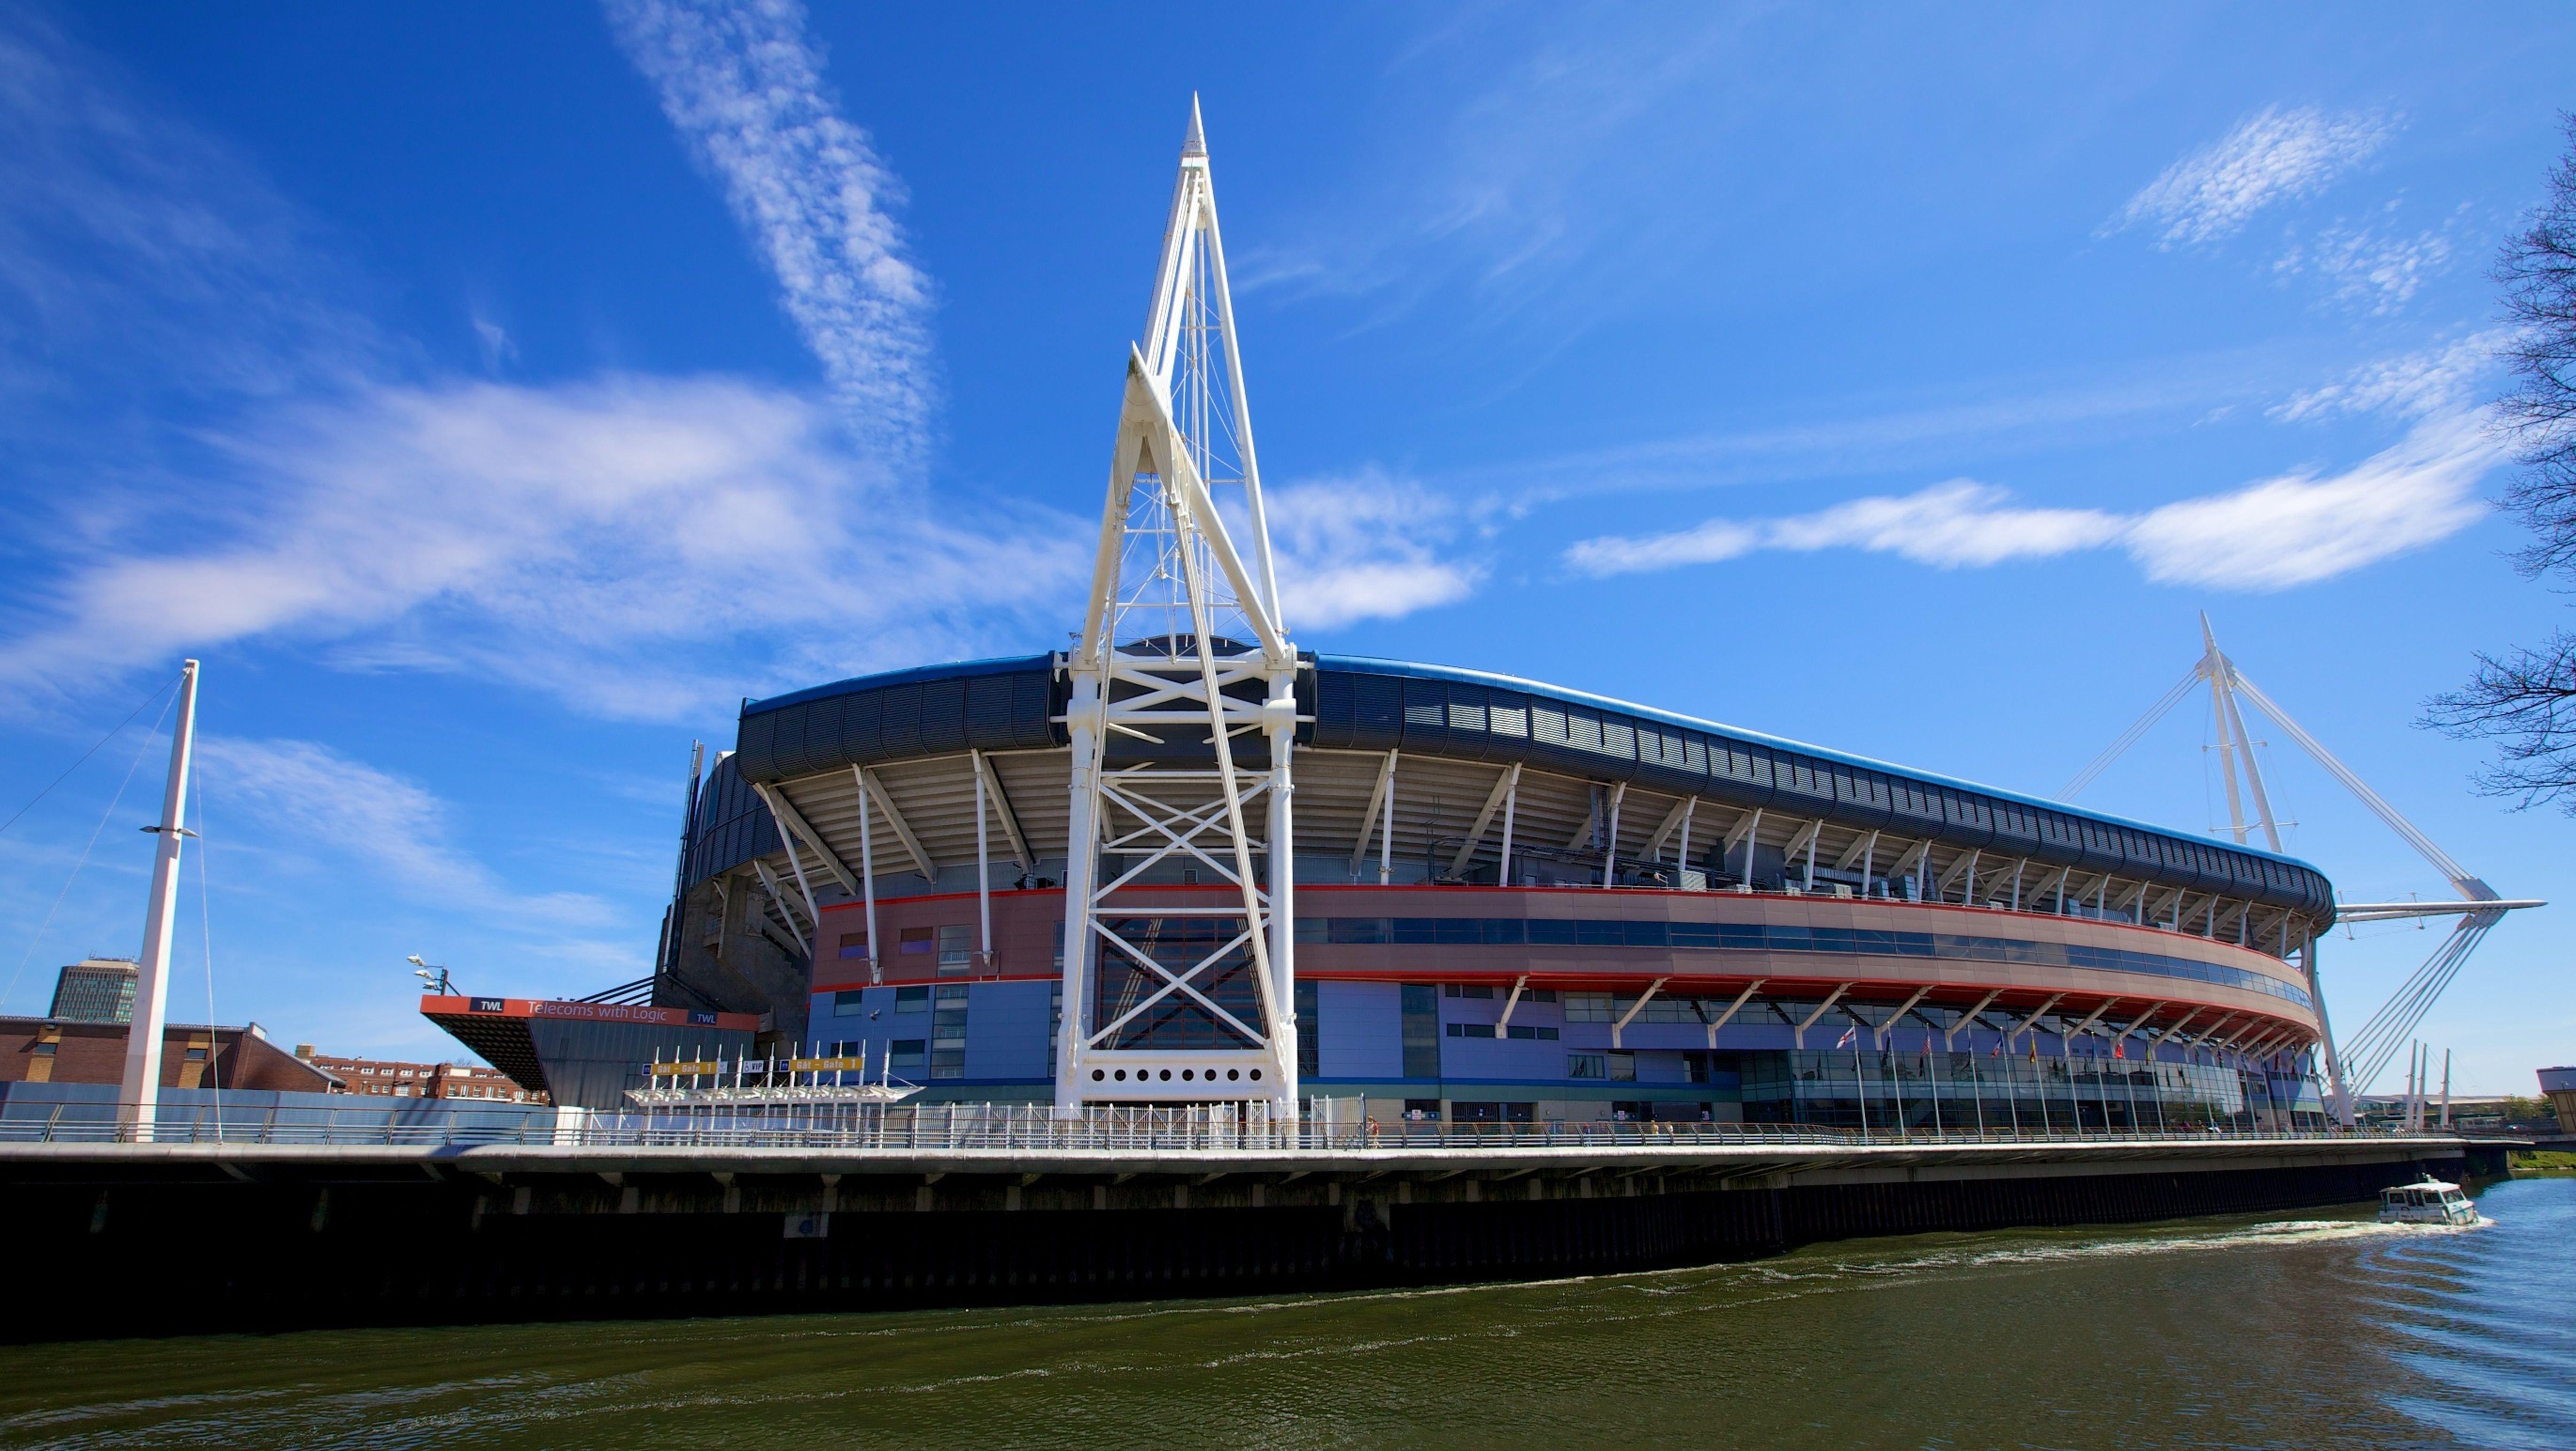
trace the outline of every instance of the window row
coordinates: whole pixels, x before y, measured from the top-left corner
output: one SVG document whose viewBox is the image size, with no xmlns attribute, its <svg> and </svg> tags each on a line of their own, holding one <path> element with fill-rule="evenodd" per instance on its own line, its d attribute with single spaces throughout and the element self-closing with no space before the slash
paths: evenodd
<svg viewBox="0 0 2576 1451">
<path fill-rule="evenodd" d="M 1329 945 L 1426 945 L 1553 946 L 1781 952 L 1983 961 L 2121 972 L 2197 981 L 2275 996 L 2305 1008 L 2313 1006 L 2306 989 L 2260 972 L 2169 955 L 2087 945 L 1956 934 L 1754 923 L 1701 923 L 1584 919 L 1335 917 L 1296 919 L 1297 941 Z"/>
</svg>

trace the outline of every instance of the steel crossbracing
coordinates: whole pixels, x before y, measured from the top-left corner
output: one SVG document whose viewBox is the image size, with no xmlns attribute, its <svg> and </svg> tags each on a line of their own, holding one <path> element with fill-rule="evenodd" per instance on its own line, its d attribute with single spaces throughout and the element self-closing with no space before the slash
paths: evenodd
<svg viewBox="0 0 2576 1451">
<path fill-rule="evenodd" d="M 2547 905 L 2536 899 L 2505 899 L 2440 848 L 2245 676 L 2218 646 L 2205 612 L 2201 618 L 2205 652 L 2178 683 L 2059 793 L 2070 801 L 2197 685 L 2208 685 L 2233 840 L 2242 845 L 2259 826 L 2271 851 L 2282 851 L 2277 819 L 2244 722 L 2243 703 L 2250 703 L 2351 794 L 2434 867 L 2462 900 L 2337 904 L 2337 921 L 2351 923 L 2457 915 L 2455 927 L 2429 958 L 2396 988 L 2360 1029 L 2339 1042 L 2330 1029 L 2313 940 L 2303 950 L 2337 1117 L 2349 1124 L 2353 1118 L 2352 1099 L 2383 1072 L 2486 935 L 2510 911 Z M 2248 798 L 2256 811 L 2252 823 L 2244 815 Z"/>
<path fill-rule="evenodd" d="M 1291 755 L 1294 741 L 1296 653 L 1281 621 L 1203 132 L 1194 98 L 1143 347 L 1131 349 L 1094 574 L 1080 641 L 1066 660 L 1072 772 L 1062 1012 L 1055 1079 L 1057 1112 L 1077 1115 L 1093 1103 L 1236 1100 L 1265 1103 L 1274 1122 L 1297 1114 L 1297 1057 L 1293 1002 Z M 1247 547 L 1238 549 L 1215 502 L 1218 488 L 1240 488 Z"/>
</svg>

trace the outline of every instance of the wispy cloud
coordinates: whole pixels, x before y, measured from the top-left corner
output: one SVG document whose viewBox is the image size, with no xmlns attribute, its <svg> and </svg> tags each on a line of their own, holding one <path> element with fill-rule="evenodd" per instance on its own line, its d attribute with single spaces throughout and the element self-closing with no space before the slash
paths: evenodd
<svg viewBox="0 0 2576 1451">
<path fill-rule="evenodd" d="M 2330 299 L 2358 311 L 2381 315 L 2398 310 L 2413 298 L 2425 282 L 2446 267 L 2454 252 L 2447 228 L 2406 233 L 2393 222 L 2401 203 L 2391 200 L 2374 221 L 2358 224 L 2338 223 L 2319 231 L 2312 240 L 2293 243 L 2273 265 L 2282 276 L 2312 274 L 2325 283 Z"/>
<path fill-rule="evenodd" d="M 491 868 L 455 844 L 447 804 L 417 782 L 383 771 L 312 741 L 207 736 L 198 743 L 201 767 L 226 810 L 227 826 L 252 832 L 264 856 L 338 874 L 354 868 L 405 899 L 459 910 L 508 913 L 556 928 L 606 925 L 616 918 L 605 902 L 577 893 L 524 894 L 514 890 Z"/>
<path fill-rule="evenodd" d="M 1460 533 L 1459 511 L 1449 501 L 1412 481 L 1370 468 L 1348 476 L 1304 481 L 1268 492 L 1265 500 L 1285 610 L 1291 629 L 1326 628 L 1366 618 L 1393 618 L 1466 599 L 1483 576 L 1482 566 L 1442 553 Z"/>
<path fill-rule="evenodd" d="M 933 294 L 929 279 L 907 256 L 904 236 L 890 212 L 904 197 L 900 181 L 880 160 L 867 133 L 840 115 L 796 0 L 607 0 L 606 10 L 627 56 L 656 89 L 666 114 L 722 186 L 733 212 L 781 283 L 783 306 L 824 368 L 833 397 L 860 436 L 897 467 L 917 465 L 925 454 L 934 394 L 927 319 Z"/>
<path fill-rule="evenodd" d="M 2405 441 L 2338 475 L 2291 474 L 2220 495 L 2163 505 L 2136 520 L 2121 542 L 2154 581 L 2253 591 L 2279 590 L 2322 581 L 2437 542 L 2466 527 L 2486 512 L 2476 486 L 2503 459 L 2477 415 L 2459 415 L 2420 425 Z"/>
<path fill-rule="evenodd" d="M 2461 411 L 2470 406 L 2475 385 L 2493 366 L 2495 354 L 2508 335 L 2500 330 L 2489 330 L 2431 349 L 2374 361 L 2331 383 L 2297 393 L 2265 410 L 2267 415 L 2281 421 L 2313 421 L 2341 414 L 2389 414 L 2409 418 Z"/>
<path fill-rule="evenodd" d="M 1759 550 L 1804 551 L 1843 548 L 1890 554 L 1943 568 L 1979 567 L 2108 547 L 2123 548 L 2152 581 L 2248 591 L 2275 591 L 2328 579 L 2444 539 L 2481 516 L 2476 485 L 2501 459 L 2475 415 L 2454 415 L 2422 423 L 2401 443 L 2338 475 L 2291 474 L 2133 514 L 2020 505 L 1996 487 L 1958 479 L 1907 495 L 1863 498 L 1808 515 L 1754 520 L 1715 519 L 1671 534 L 1582 540 L 1564 552 L 1568 568 L 1595 577 L 1733 560 Z"/>
<path fill-rule="evenodd" d="M 2313 195 L 2374 152 L 2396 129 L 2392 119 L 2369 113 L 2329 113 L 2315 107 L 2282 108 L 2275 105 L 2245 120 L 2220 140 L 2177 161 L 2133 197 L 2104 228 L 2106 233 L 2142 226 L 2155 228 L 2160 247 L 2211 243 L 2237 233 L 2261 210 L 2277 201 Z"/>
<path fill-rule="evenodd" d="M 872 490 L 811 401 L 732 380 L 619 377 L 543 390 L 484 383 L 429 388 L 393 386 L 248 422 L 219 442 L 237 472 L 270 480 L 266 497 L 223 514 L 210 545 L 182 550 L 97 550 L 37 595 L 33 619 L 0 647 L 0 680 L 60 680 L 165 658 L 179 650 L 268 635 L 347 644 L 360 662 L 479 671 L 559 694 L 578 710 L 668 719 L 749 690 L 956 646 L 984 625 L 1069 595 L 1081 562 L 1063 520 L 989 509 L 963 528 Z"/>
</svg>

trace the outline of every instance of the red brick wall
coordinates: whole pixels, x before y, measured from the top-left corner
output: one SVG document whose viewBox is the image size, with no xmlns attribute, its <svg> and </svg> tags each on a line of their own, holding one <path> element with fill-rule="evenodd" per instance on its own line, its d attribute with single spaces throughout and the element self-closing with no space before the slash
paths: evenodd
<svg viewBox="0 0 2576 1451">
<path fill-rule="evenodd" d="M 38 1059 L 35 1047 L 49 1026 L 60 1033 L 51 1065 L 50 1082 L 115 1085 L 122 1080 L 128 1032 L 125 1024 L 49 1023 L 43 1019 L 0 1017 L 0 1081 L 25 1081 L 40 1075 L 32 1070 Z M 200 1069 L 196 1086 L 246 1090 L 320 1092 L 330 1087 L 328 1078 L 273 1044 L 235 1027 L 215 1028 L 215 1071 L 210 1077 Z M 206 1029 L 172 1026 L 165 1029 L 161 1079 L 163 1087 L 184 1087 L 192 1066 L 185 1054 L 192 1041 L 203 1041 Z"/>
</svg>

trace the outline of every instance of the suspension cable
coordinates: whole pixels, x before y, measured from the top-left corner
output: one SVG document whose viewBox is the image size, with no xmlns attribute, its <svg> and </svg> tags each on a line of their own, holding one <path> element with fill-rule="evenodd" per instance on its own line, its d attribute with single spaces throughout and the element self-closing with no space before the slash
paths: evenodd
<svg viewBox="0 0 2576 1451">
<path fill-rule="evenodd" d="M 2057 793 L 2057 799 L 2070 802 L 2185 697 L 2201 676 L 2199 664 L 2195 666 L 2141 717 Z"/>
<path fill-rule="evenodd" d="M 30 940 L 6 987 L 0 987 L 0 1003 L 5 1003 L 31 960 L 63 903 L 76 883 L 108 821 L 115 811 L 150 745 L 165 723 L 178 697 L 172 693 L 152 731 L 139 743 L 134 757 L 117 791 L 100 818 L 81 854 L 36 933 Z"/>
</svg>

